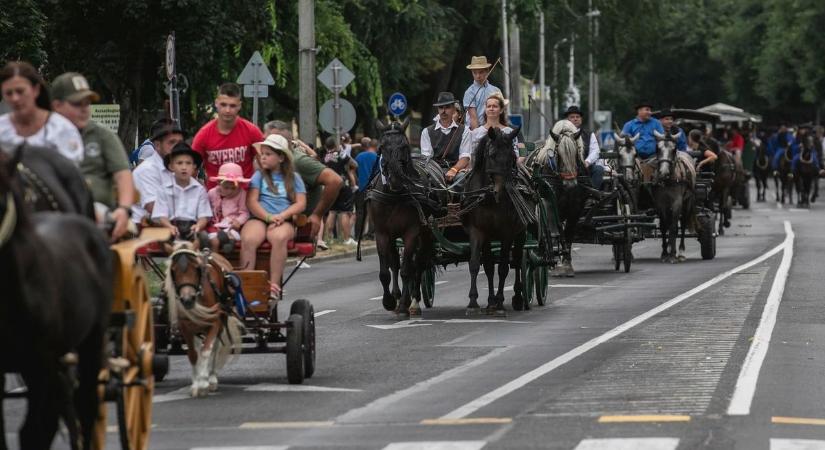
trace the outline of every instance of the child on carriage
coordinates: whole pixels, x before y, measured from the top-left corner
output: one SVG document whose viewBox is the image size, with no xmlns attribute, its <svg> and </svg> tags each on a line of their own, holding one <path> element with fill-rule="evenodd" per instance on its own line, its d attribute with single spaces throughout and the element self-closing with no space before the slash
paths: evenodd
<svg viewBox="0 0 825 450">
<path fill-rule="evenodd" d="M 220 183 L 208 191 L 208 196 L 213 212 L 213 218 L 206 230 L 212 250 L 226 254 L 233 251 L 236 243 L 240 241 L 240 230 L 249 218 L 249 211 L 246 205 L 246 192 L 244 184 L 248 183 L 251 179 L 243 177 L 242 168 L 237 164 L 229 162 L 220 166 L 218 176 L 210 177 L 210 181 Z"/>
<path fill-rule="evenodd" d="M 260 168 L 251 179 L 247 196 L 247 206 L 251 215 L 241 232 L 241 267 L 247 269 L 255 269 L 257 248 L 266 240 L 271 245 L 270 266 L 270 295 L 273 300 L 278 301 L 281 297 L 281 280 L 287 256 L 287 243 L 296 236 L 292 218 L 306 209 L 306 190 L 301 177 L 296 175 L 289 143 L 283 136 L 273 134 L 266 137 L 265 141 L 254 144 L 258 152 Z"/>
<path fill-rule="evenodd" d="M 174 146 L 170 153 L 164 157 L 164 164 L 175 176 L 166 179 L 156 200 L 152 213 L 152 218 L 171 231 L 174 239 L 191 240 L 197 245 L 200 232 L 204 231 L 212 213 L 206 190 L 194 177 L 202 162 L 200 154 L 196 152 L 184 141 Z"/>
</svg>

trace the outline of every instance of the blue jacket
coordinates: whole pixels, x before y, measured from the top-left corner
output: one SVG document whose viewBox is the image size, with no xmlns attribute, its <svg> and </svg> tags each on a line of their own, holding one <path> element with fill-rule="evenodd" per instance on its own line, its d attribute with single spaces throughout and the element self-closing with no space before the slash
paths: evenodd
<svg viewBox="0 0 825 450">
<path fill-rule="evenodd" d="M 774 156 L 779 146 L 778 138 L 780 133 L 774 133 L 768 140 L 766 148 L 767 151 L 770 156 Z M 793 147 L 796 143 L 793 135 L 790 131 L 786 131 L 786 142 Z"/>
<path fill-rule="evenodd" d="M 622 129 L 622 133 L 629 136 L 633 136 L 637 134 L 641 135 L 635 144 L 637 155 L 641 158 L 647 158 L 656 154 L 656 146 L 657 142 L 653 132 L 655 131 L 664 134 L 664 130 L 659 120 L 655 118 L 651 118 L 647 121 L 643 122 L 637 117 L 627 122 Z"/>
<path fill-rule="evenodd" d="M 686 133 L 680 127 L 673 125 L 670 131 L 671 133 L 675 132 L 680 133 L 678 138 L 676 142 L 676 149 L 679 151 L 687 151 L 687 144 Z"/>
<path fill-rule="evenodd" d="M 778 136 L 776 133 L 768 142 L 768 152 L 772 154 L 772 166 L 774 170 L 779 170 L 779 163 L 784 153 L 784 149 L 779 145 Z M 796 160 L 799 153 L 799 145 L 796 141 L 792 133 L 787 132 L 786 141 L 789 145 L 791 150 L 792 160 Z"/>
</svg>

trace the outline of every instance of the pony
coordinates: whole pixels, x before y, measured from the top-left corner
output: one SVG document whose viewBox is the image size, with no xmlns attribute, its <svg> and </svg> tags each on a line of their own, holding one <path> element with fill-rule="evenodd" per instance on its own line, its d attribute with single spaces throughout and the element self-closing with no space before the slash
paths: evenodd
<svg viewBox="0 0 825 450">
<path fill-rule="evenodd" d="M 429 186 L 430 182 L 446 192 L 446 182 L 440 170 L 428 170 L 418 161 L 413 160 L 409 143 L 405 133 L 411 119 L 407 118 L 403 123 L 393 122 L 386 125 L 377 120 L 376 126 L 382 134 L 379 142 L 380 166 L 381 175 L 375 177 L 367 192 L 367 209 L 372 221 L 379 261 L 379 279 L 383 288 L 382 304 L 386 310 L 395 312 L 398 317 L 404 317 L 421 315 L 421 281 L 424 270 L 431 268 L 435 253 L 435 241 L 428 225 L 427 218 L 441 207 L 442 200 L 431 198 Z M 400 258 L 396 245 L 397 238 L 403 241 L 403 250 Z M 402 282 L 402 289 L 399 285 L 399 274 Z M 393 288 L 390 292 L 390 280 Z"/>
<path fill-rule="evenodd" d="M 525 201 L 517 186 L 517 157 L 513 150 L 513 142 L 519 132 L 519 128 L 506 133 L 492 126 L 475 148 L 473 165 L 463 190 L 461 220 L 469 239 L 470 253 L 469 266 L 471 282 L 467 312 L 474 313 L 480 309 L 478 302 L 477 277 L 482 261 L 488 280 L 488 296 L 487 313 L 504 315 L 504 287 L 511 263 L 515 269 L 514 295 L 512 299 L 515 310 L 524 306 L 521 267 L 521 262 L 527 227 L 535 223 L 535 205 L 531 206 Z M 491 244 L 495 239 L 500 243 L 498 266 L 498 288 L 494 291 L 495 263 L 491 250 Z"/>
<path fill-rule="evenodd" d="M 56 212 L 32 212 L 46 204 L 26 202 L 27 177 L 19 169 L 42 157 L 55 160 L 55 165 L 44 164 L 36 175 L 39 180 L 74 179 L 82 178 L 73 164 L 52 150 L 47 153 L 20 146 L 11 157 L 0 150 L 0 283 L 4 290 L 4 301 L 0 302 L 0 339 L 15 344 L 3 346 L 0 352 L 0 393 L 7 373 L 19 373 L 26 385 L 27 413 L 19 435 L 21 448 L 49 448 L 58 429 L 59 418 L 64 419 L 72 448 L 90 448 L 99 411 L 98 377 L 103 364 L 107 331 L 113 292 L 113 259 L 105 234 L 88 218 L 73 212 L 72 205 L 81 203 L 88 193 L 84 191 L 73 192 L 57 184 L 42 185 L 41 195 L 67 201 L 57 205 L 71 210 Z M 6 448 L 3 419 L 0 413 L 0 448 Z"/>
<path fill-rule="evenodd" d="M 752 171 L 755 181 L 757 192 L 757 202 L 766 202 L 766 194 L 769 174 L 771 174 L 771 160 L 767 153 L 767 146 L 765 142 L 754 137 L 753 144 L 756 149 L 756 156 L 753 163 Z"/>
<path fill-rule="evenodd" d="M 187 355 L 192 368 L 192 383 L 190 391 L 192 397 L 204 396 L 218 388 L 217 371 L 225 365 L 232 354 L 240 353 L 242 336 L 244 332 L 242 321 L 232 311 L 233 294 L 229 277 L 233 267 L 225 258 L 208 250 L 196 251 L 191 242 L 177 241 L 168 260 L 164 283 L 170 326 L 179 328 L 187 346 Z"/>
<path fill-rule="evenodd" d="M 798 205 L 801 207 L 809 207 L 811 202 L 811 195 L 814 182 L 818 177 L 819 171 L 815 154 L 816 150 L 814 142 L 814 136 L 809 134 L 803 137 L 800 144 L 800 152 L 793 172 L 799 198 Z"/>
<path fill-rule="evenodd" d="M 788 202 L 793 202 L 793 187 L 794 187 L 792 166 L 793 156 L 793 151 L 791 145 L 787 145 L 781 148 L 782 155 L 779 159 L 778 169 L 774 171 L 774 177 L 777 193 L 776 201 L 784 204 L 787 196 Z"/>
<path fill-rule="evenodd" d="M 675 135 L 668 133 L 662 134 L 654 130 L 657 143 L 655 183 L 653 187 L 653 195 L 659 221 L 659 226 L 662 237 L 662 262 L 674 263 L 684 261 L 685 241 L 685 230 L 694 227 L 695 219 L 695 202 L 693 194 L 696 176 L 692 159 L 684 152 L 677 151 L 676 144 L 682 131 Z M 678 257 L 676 253 L 676 243 L 681 222 L 681 238 Z"/>
<path fill-rule="evenodd" d="M 555 275 L 560 276 L 574 277 L 575 273 L 572 264 L 572 246 L 579 221 L 583 213 L 586 196 L 585 188 L 579 184 L 578 178 L 585 175 L 584 170 L 584 147 L 581 137 L 581 132 L 573 123 L 566 120 L 560 120 L 554 125 L 545 144 L 542 149 L 536 152 L 535 158 L 531 158 L 531 163 L 536 164 L 544 170 L 548 167 L 552 177 L 552 185 L 557 201 L 558 218 L 559 222 L 551 221 L 551 228 L 561 227 L 561 230 L 552 229 L 553 233 L 558 231 L 562 238 L 562 259 L 556 268 Z"/>
<path fill-rule="evenodd" d="M 739 169 L 738 169 L 734 155 L 721 147 L 717 153 L 718 157 L 714 164 L 714 170 L 715 174 L 712 186 L 712 194 L 718 206 L 718 209 L 721 214 L 718 230 L 718 235 L 724 235 L 724 229 L 731 226 L 730 220 L 732 216 L 731 194 L 737 182 Z"/>
</svg>

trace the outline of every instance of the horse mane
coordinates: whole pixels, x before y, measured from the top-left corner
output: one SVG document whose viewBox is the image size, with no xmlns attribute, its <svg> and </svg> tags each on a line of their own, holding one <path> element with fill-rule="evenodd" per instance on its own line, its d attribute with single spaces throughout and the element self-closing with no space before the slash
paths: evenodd
<svg viewBox="0 0 825 450">
<path fill-rule="evenodd" d="M 397 122 L 393 122 L 390 126 L 391 128 L 385 131 L 381 138 L 380 143 L 379 152 L 387 163 L 387 167 L 390 175 L 397 176 L 401 178 L 410 178 L 414 179 L 418 178 L 418 174 L 413 165 L 410 146 L 406 136 L 402 133 L 400 129 L 395 129 Z"/>
<path fill-rule="evenodd" d="M 573 136 L 580 131 L 573 123 L 565 119 L 556 122 L 553 127 L 543 146 L 531 155 L 530 160 L 542 167 L 546 167 L 551 159 L 553 159 L 559 153 L 561 141 L 571 141 L 563 147 L 567 152 L 571 152 L 570 143 L 575 146 L 575 152 L 580 160 L 584 160 L 584 144 L 581 136 L 574 140 Z"/>
</svg>

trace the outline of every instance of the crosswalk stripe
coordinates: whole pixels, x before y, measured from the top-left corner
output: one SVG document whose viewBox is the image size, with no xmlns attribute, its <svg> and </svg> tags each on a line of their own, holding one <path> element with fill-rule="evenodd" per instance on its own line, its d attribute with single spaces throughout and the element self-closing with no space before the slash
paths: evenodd
<svg viewBox="0 0 825 450">
<path fill-rule="evenodd" d="M 821 440 L 797 439 L 772 439 L 770 441 L 770 450 L 825 450 L 825 441 Z"/>
<path fill-rule="evenodd" d="M 421 441 L 417 442 L 408 442 L 392 443 L 386 446 L 383 450 L 480 450 L 486 445 L 486 441 Z"/>
<path fill-rule="evenodd" d="M 588 439 L 582 440 L 574 450 L 676 450 L 680 439 L 674 438 L 614 438 L 612 439 Z"/>
<path fill-rule="evenodd" d="M 224 446 L 222 447 L 194 447 L 189 450 L 286 450 L 290 447 L 286 446 Z"/>
</svg>

